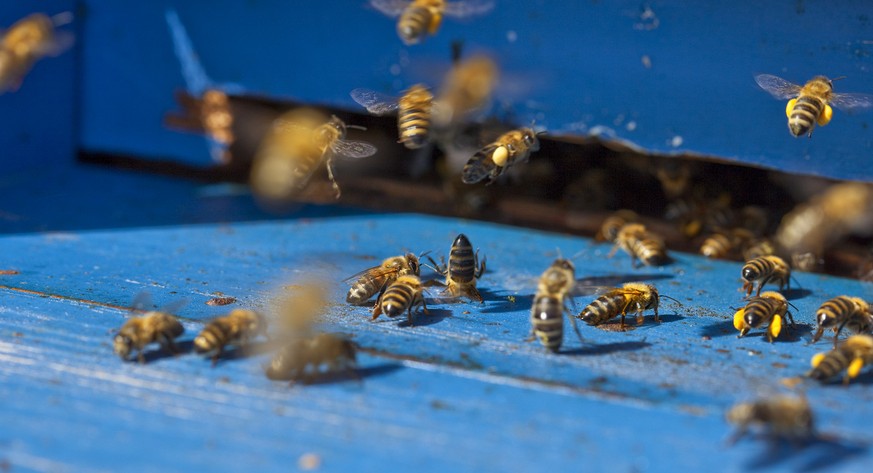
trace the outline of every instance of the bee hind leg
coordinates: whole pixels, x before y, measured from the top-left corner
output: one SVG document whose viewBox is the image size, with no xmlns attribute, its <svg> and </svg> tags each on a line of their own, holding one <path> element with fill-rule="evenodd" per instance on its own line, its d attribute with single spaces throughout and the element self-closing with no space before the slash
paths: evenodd
<svg viewBox="0 0 873 473">
<path fill-rule="evenodd" d="M 341 191 L 339 186 L 336 181 L 334 172 L 333 161 L 333 157 L 331 154 L 326 160 L 325 164 L 327 171 L 329 180 L 333 189 L 335 194 L 335 198 L 338 199 L 341 197 Z"/>
</svg>

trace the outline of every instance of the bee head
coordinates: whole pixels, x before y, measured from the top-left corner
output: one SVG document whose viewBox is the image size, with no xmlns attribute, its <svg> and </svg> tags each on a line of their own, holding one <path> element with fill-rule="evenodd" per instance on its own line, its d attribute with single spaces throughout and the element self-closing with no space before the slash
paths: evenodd
<svg viewBox="0 0 873 473">
<path fill-rule="evenodd" d="M 553 266 L 557 267 L 564 270 L 575 271 L 575 266 L 570 260 L 562 258 L 558 258 L 553 264 Z"/>
<path fill-rule="evenodd" d="M 759 278 L 760 274 L 754 265 L 747 265 L 742 268 L 742 277 L 747 281 L 753 281 Z"/>
<path fill-rule="evenodd" d="M 827 327 L 832 325 L 836 322 L 835 318 L 830 316 L 829 312 L 825 311 L 819 311 L 816 315 L 817 322 L 820 327 Z"/>
<path fill-rule="evenodd" d="M 539 151 L 539 141 L 535 132 L 531 129 L 527 129 L 524 133 L 523 138 L 524 143 L 526 144 L 530 151 Z"/>
<path fill-rule="evenodd" d="M 132 342 L 131 338 L 125 335 L 118 333 L 114 338 L 114 350 L 121 358 L 126 359 L 129 355 L 132 349 Z"/>
<path fill-rule="evenodd" d="M 652 285 L 648 285 L 649 291 L 647 295 L 647 302 L 646 309 L 650 309 L 652 308 L 657 309 L 659 306 L 660 296 L 656 288 Z"/>
<path fill-rule="evenodd" d="M 328 121 L 327 126 L 334 129 L 338 133 L 341 138 L 346 136 L 347 128 L 346 124 L 340 119 L 334 115 L 332 115 L 330 120 Z"/>
<path fill-rule="evenodd" d="M 419 275 L 420 273 L 420 263 L 419 258 L 415 255 L 411 253 L 407 253 L 405 257 L 406 257 L 407 263 L 412 273 L 412 274 Z"/>
</svg>

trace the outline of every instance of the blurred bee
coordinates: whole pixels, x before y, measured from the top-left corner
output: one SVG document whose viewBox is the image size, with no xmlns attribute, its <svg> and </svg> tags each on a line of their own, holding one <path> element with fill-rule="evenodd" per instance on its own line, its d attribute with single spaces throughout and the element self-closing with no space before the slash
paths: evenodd
<svg viewBox="0 0 873 473">
<path fill-rule="evenodd" d="M 372 114 L 379 116 L 398 110 L 399 142 L 409 149 L 416 149 L 422 147 L 430 141 L 431 110 L 433 105 L 433 94 L 423 85 L 417 84 L 407 89 L 399 99 L 387 96 L 371 90 L 360 88 L 352 90 L 350 95 L 357 103 L 363 106 Z"/>
<path fill-rule="evenodd" d="M 214 319 L 207 324 L 194 340 L 194 345 L 197 352 L 202 354 L 215 353 L 212 357 L 212 365 L 215 366 L 225 347 L 229 345 L 245 346 L 253 338 L 260 334 L 266 336 L 267 322 L 265 318 L 257 312 L 246 309 L 235 309 L 225 316 Z"/>
<path fill-rule="evenodd" d="M 126 361 L 132 351 L 136 351 L 139 363 L 144 363 L 144 357 L 143 350 L 146 345 L 155 342 L 159 343 L 163 349 L 175 355 L 179 351 L 174 340 L 184 332 L 184 328 L 177 318 L 168 313 L 160 311 L 149 311 L 142 316 L 132 317 L 127 320 L 114 337 L 114 352 Z"/>
<path fill-rule="evenodd" d="M 477 281 L 485 271 L 486 263 L 485 256 L 480 262 L 478 258 L 478 250 L 474 253 L 473 248 L 468 238 L 463 234 L 458 234 L 451 247 L 448 264 L 441 258 L 442 265 L 436 263 L 432 258 L 428 257 L 436 272 L 446 277 L 446 292 L 453 297 L 465 296 L 482 303 L 483 299 L 476 287 Z"/>
<path fill-rule="evenodd" d="M 741 247 L 745 246 L 747 242 L 752 240 L 754 236 L 751 232 L 743 228 L 735 228 L 729 229 L 719 230 L 707 237 L 702 244 L 699 253 L 709 258 L 727 258 L 731 257 L 738 252 Z"/>
<path fill-rule="evenodd" d="M 514 164 L 527 161 L 531 153 L 539 150 L 539 142 L 536 134 L 532 128 L 523 128 L 508 132 L 498 137 L 496 141 L 489 144 L 479 150 L 466 164 L 463 170 L 462 181 L 467 184 L 472 184 L 485 180 L 487 185 L 495 181 L 501 174 Z"/>
<path fill-rule="evenodd" d="M 279 351 L 272 359 L 265 369 L 266 377 L 273 380 L 300 380 L 309 381 L 321 373 L 322 366 L 328 372 L 336 373 L 356 370 L 356 347 L 352 342 L 341 336 L 327 333 L 322 333 L 310 338 L 302 338 L 294 340 Z"/>
<path fill-rule="evenodd" d="M 544 347 L 553 352 L 558 352 L 563 342 L 563 336 L 564 314 L 567 313 L 574 330 L 581 342 L 582 338 L 578 329 L 575 318 L 568 313 L 566 305 L 571 297 L 571 293 L 575 286 L 575 267 L 572 262 L 566 259 L 559 258 L 541 275 L 531 310 L 532 335 L 536 337 Z"/>
<path fill-rule="evenodd" d="M 773 291 L 768 291 L 749 299 L 745 307 L 737 311 L 734 316 L 734 326 L 740 333 L 737 338 L 745 336 L 751 329 L 760 327 L 764 324 L 768 323 L 767 334 L 769 342 L 773 342 L 781 332 L 783 318 L 787 317 L 793 326 L 794 320 L 792 315 L 788 310 L 788 301 L 780 293 Z"/>
<path fill-rule="evenodd" d="M 419 258 L 410 252 L 403 256 L 397 256 L 385 259 L 379 266 L 369 268 L 346 279 L 346 281 L 354 280 L 347 294 L 346 301 L 351 304 L 358 305 L 366 304 L 372 296 L 378 293 L 380 299 L 385 289 L 398 277 L 406 275 L 418 276 L 420 272 Z"/>
<path fill-rule="evenodd" d="M 73 44 L 73 36 L 68 33 L 55 31 L 55 27 L 68 23 L 73 20 L 70 11 L 50 17 L 41 13 L 34 13 L 16 22 L 4 32 L 0 41 L 0 94 L 9 90 L 16 91 L 20 86 L 24 78 L 31 69 L 36 61 L 46 56 L 57 56 Z"/>
<path fill-rule="evenodd" d="M 621 315 L 621 329 L 625 330 L 625 316 L 629 309 L 636 311 L 636 319 L 637 325 L 643 324 L 643 311 L 650 309 L 654 310 L 655 321 L 660 323 L 658 312 L 660 297 L 657 289 L 652 285 L 634 282 L 625 284 L 620 288 L 611 288 L 583 309 L 577 317 L 590 325 L 595 326 L 603 324 L 617 316 Z"/>
<path fill-rule="evenodd" d="M 792 135 L 796 137 L 806 134 L 810 137 L 816 124 L 823 126 L 829 123 L 833 115 L 832 105 L 844 111 L 855 111 L 868 108 L 873 106 L 873 97 L 863 94 L 833 93 L 833 80 L 823 76 L 816 76 L 802 86 L 790 82 L 777 76 L 766 74 L 760 74 L 754 77 L 759 86 L 777 99 L 783 100 L 789 99 L 786 108 L 789 129 Z"/>
<path fill-rule="evenodd" d="M 873 336 L 867 335 L 852 335 L 830 352 L 815 354 L 811 360 L 812 369 L 805 376 L 821 381 L 825 381 L 834 377 L 846 369 L 846 374 L 843 379 L 843 384 L 848 384 L 851 379 L 857 377 L 864 366 L 873 363 Z"/>
<path fill-rule="evenodd" d="M 596 241 L 602 241 L 615 242 L 621 228 L 630 223 L 635 223 L 639 221 L 639 216 L 632 210 L 622 209 L 615 212 L 604 220 L 598 232 L 595 236 Z"/>
<path fill-rule="evenodd" d="M 415 307 L 421 305 L 423 313 L 428 314 L 428 312 L 423 293 L 422 285 L 420 279 L 415 275 L 403 275 L 396 278 L 387 288 L 377 303 L 373 310 L 372 320 L 377 319 L 383 312 L 389 317 L 395 317 L 400 315 L 405 311 L 407 312 L 409 325 L 413 325 L 412 312 Z"/>
<path fill-rule="evenodd" d="M 614 256 L 615 252 L 620 248 L 626 252 L 631 256 L 633 267 L 639 267 L 638 260 L 648 266 L 654 266 L 666 263 L 669 259 L 663 240 L 658 236 L 651 232 L 649 232 L 643 224 L 635 223 L 631 223 L 622 227 L 619 231 L 615 240 L 615 244 L 608 257 Z"/>
<path fill-rule="evenodd" d="M 770 256 L 775 254 L 775 248 L 771 240 L 764 238 L 759 239 L 754 239 L 747 241 L 742 251 L 743 259 L 747 261 L 764 256 Z"/>
<path fill-rule="evenodd" d="M 345 140 L 347 125 L 335 115 L 328 119 L 320 112 L 306 108 L 289 111 L 276 119 L 256 155 L 251 172 L 251 182 L 256 192 L 266 198 L 278 201 L 287 200 L 304 188 L 312 175 L 323 162 L 337 199 L 341 196 L 341 191 L 334 177 L 333 160 L 336 155 L 354 158 L 363 158 L 373 155 L 377 150 L 373 145 L 360 141 Z"/>
<path fill-rule="evenodd" d="M 463 117 L 472 112 L 481 108 L 487 104 L 496 86 L 499 74 L 498 68 L 494 61 L 485 55 L 473 56 L 454 65 L 444 78 L 434 103 L 433 116 L 433 121 L 436 126 L 446 128 L 453 124 L 459 123 Z"/>
<path fill-rule="evenodd" d="M 457 1 L 435 0 L 370 0 L 371 5 L 385 15 L 392 17 L 400 17 L 397 26 L 398 35 L 406 45 L 416 44 L 424 40 L 426 36 L 436 34 L 441 24 L 443 16 L 458 18 L 467 18 L 489 12 L 494 6 L 493 0 L 471 0 Z"/>
<path fill-rule="evenodd" d="M 786 262 L 778 256 L 771 255 L 760 257 L 747 261 L 742 268 L 741 272 L 744 283 L 742 289 L 746 291 L 746 296 L 750 296 L 757 282 L 756 296 L 761 294 L 762 287 L 766 284 L 771 282 L 779 284 L 779 289 L 782 290 L 784 286 L 790 288 L 790 268 Z"/>
<path fill-rule="evenodd" d="M 285 291 L 273 301 L 273 312 L 282 337 L 296 337 L 309 334 L 312 328 L 323 314 L 329 302 L 329 293 L 327 284 L 319 281 L 307 281 L 302 283 L 284 287 Z"/>
<path fill-rule="evenodd" d="M 210 88 L 205 90 L 200 98 L 196 98 L 185 92 L 176 92 L 176 100 L 183 109 L 182 113 L 173 113 L 165 115 L 164 122 L 168 127 L 193 132 L 205 134 L 212 144 L 211 153 L 214 160 L 227 165 L 232 159 L 229 149 L 236 139 L 233 129 L 234 119 L 229 97 L 224 91 L 214 88 Z"/>
<path fill-rule="evenodd" d="M 780 395 L 767 399 L 763 399 L 752 402 L 736 404 L 727 411 L 726 416 L 727 421 L 737 425 L 737 431 L 729 438 L 728 443 L 732 444 L 748 433 L 749 428 L 755 426 L 761 428 L 772 438 L 796 441 L 808 439 L 815 437 L 813 414 L 808 401 L 803 397 L 797 397 Z"/>
<path fill-rule="evenodd" d="M 692 182 L 692 175 L 694 171 L 691 164 L 687 161 L 674 159 L 665 159 L 652 165 L 653 169 L 653 173 L 658 180 L 665 195 L 668 200 L 673 200 L 688 192 Z"/>
<path fill-rule="evenodd" d="M 873 332 L 873 315 L 867 302 L 857 297 L 839 296 L 822 303 L 816 314 L 816 319 L 818 326 L 812 338 L 812 343 L 818 342 L 826 329 L 831 328 L 834 332 L 834 347 L 837 347 L 839 334 L 844 328 L 855 334 L 864 334 Z"/>
</svg>

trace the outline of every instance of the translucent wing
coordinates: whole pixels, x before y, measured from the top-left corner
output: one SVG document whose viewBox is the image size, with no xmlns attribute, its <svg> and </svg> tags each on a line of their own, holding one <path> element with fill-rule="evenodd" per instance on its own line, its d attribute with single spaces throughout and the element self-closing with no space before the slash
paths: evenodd
<svg viewBox="0 0 873 473">
<path fill-rule="evenodd" d="M 75 37 L 72 33 L 65 31 L 55 31 L 52 40 L 41 43 L 37 48 L 37 52 L 42 56 L 58 56 L 73 46 L 75 42 Z"/>
<path fill-rule="evenodd" d="M 394 17 L 399 16 L 402 12 L 411 2 L 411 0 L 370 0 L 370 4 L 376 9 L 387 16 Z"/>
<path fill-rule="evenodd" d="M 798 96 L 801 86 L 795 84 L 776 76 L 767 74 L 761 74 L 756 76 L 755 75 L 755 80 L 760 87 L 769 93 L 775 98 L 783 100 L 795 98 Z"/>
<path fill-rule="evenodd" d="M 382 276 L 394 274 L 399 271 L 399 267 L 389 267 L 387 268 L 379 266 L 375 266 L 363 270 L 343 280 L 344 283 L 353 283 L 359 279 L 365 277 L 371 280 Z"/>
<path fill-rule="evenodd" d="M 375 115 L 383 115 L 395 111 L 399 106 L 397 98 L 364 88 L 357 88 L 350 92 L 351 97 L 359 104 L 367 109 L 368 112 Z"/>
<path fill-rule="evenodd" d="M 484 14 L 490 11 L 494 8 L 495 2 L 492 0 L 464 0 L 466 1 L 446 2 L 443 13 L 446 16 L 457 18 L 464 18 Z"/>
<path fill-rule="evenodd" d="M 622 289 L 614 286 L 594 285 L 586 284 L 585 280 L 578 281 L 571 292 L 572 296 L 585 296 L 594 295 L 599 296 L 615 290 L 620 290 Z"/>
<path fill-rule="evenodd" d="M 834 93 L 828 102 L 833 106 L 843 111 L 861 111 L 873 107 L 873 95 L 856 93 Z"/>
<path fill-rule="evenodd" d="M 365 158 L 371 156 L 377 152 L 377 148 L 371 144 L 366 142 L 349 140 L 337 140 L 330 148 L 337 154 L 351 158 Z"/>
</svg>

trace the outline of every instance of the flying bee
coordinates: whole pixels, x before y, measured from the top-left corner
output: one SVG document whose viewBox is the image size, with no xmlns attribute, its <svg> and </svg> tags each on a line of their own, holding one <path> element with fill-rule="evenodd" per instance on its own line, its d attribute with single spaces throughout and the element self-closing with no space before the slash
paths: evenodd
<svg viewBox="0 0 873 473">
<path fill-rule="evenodd" d="M 435 101 L 433 113 L 433 121 L 436 126 L 446 128 L 453 124 L 458 123 L 467 115 L 484 107 L 489 101 L 498 81 L 499 73 L 498 67 L 494 61 L 485 55 L 476 55 L 456 63 L 444 77 Z"/>
<path fill-rule="evenodd" d="M 466 164 L 463 170 L 462 181 L 467 184 L 472 184 L 485 180 L 487 185 L 491 183 L 510 167 L 516 163 L 527 162 L 531 153 L 539 150 L 539 143 L 536 132 L 530 128 L 515 129 L 502 135 L 495 141 L 481 148 Z"/>
<path fill-rule="evenodd" d="M 750 241 L 755 237 L 751 232 L 743 228 L 735 228 L 727 230 L 719 230 L 708 236 L 701 245 L 700 249 L 700 253 L 705 256 L 711 258 L 726 258 L 730 257 L 738 251 L 741 247 L 745 246 L 747 241 Z"/>
<path fill-rule="evenodd" d="M 377 148 L 366 142 L 345 139 L 348 126 L 340 119 L 335 116 L 328 118 L 320 112 L 305 108 L 289 111 L 276 119 L 258 151 L 252 166 L 251 181 L 256 193 L 272 200 L 282 201 L 291 198 L 305 187 L 310 178 L 323 162 L 337 199 L 341 196 L 341 192 L 334 176 L 333 158 L 337 155 L 353 158 L 366 158 L 376 153 Z"/>
<path fill-rule="evenodd" d="M 856 334 L 873 333 L 873 315 L 867 302 L 857 297 L 839 296 L 823 303 L 815 314 L 818 327 L 813 336 L 812 343 L 818 342 L 826 329 L 832 328 L 834 332 L 834 345 L 836 349 L 840 332 L 845 328 Z"/>
<path fill-rule="evenodd" d="M 262 315 L 252 310 L 244 309 L 235 309 L 225 316 L 214 319 L 206 325 L 194 340 L 194 345 L 197 352 L 202 354 L 215 353 L 212 357 L 212 365 L 215 366 L 225 347 L 229 345 L 245 346 L 250 340 L 260 334 L 266 336 L 267 322 Z"/>
<path fill-rule="evenodd" d="M 605 219 L 595 237 L 596 241 L 602 241 L 615 242 L 619 232 L 622 227 L 629 223 L 634 223 L 639 221 L 639 216 L 632 210 L 622 209 L 615 212 Z"/>
<path fill-rule="evenodd" d="M 559 258 L 554 261 L 551 266 L 544 271 L 539 279 L 538 288 L 533 301 L 530 319 L 532 327 L 532 333 L 540 342 L 546 348 L 553 352 L 558 352 L 563 342 L 564 315 L 567 314 L 578 338 L 582 341 L 582 336 L 578 329 L 575 318 L 569 314 L 566 303 L 571 300 L 571 293 L 575 286 L 575 267 L 570 260 Z"/>
<path fill-rule="evenodd" d="M 421 305 L 423 313 L 428 314 L 427 308 L 423 294 L 423 290 L 421 282 L 417 275 L 406 275 L 398 276 L 387 288 L 380 298 L 373 310 L 372 321 L 384 312 L 389 317 L 395 317 L 400 315 L 405 311 L 407 312 L 409 325 L 413 325 L 412 312 L 416 306 Z"/>
<path fill-rule="evenodd" d="M 620 248 L 626 252 L 631 256 L 633 266 L 638 267 L 638 260 L 647 266 L 654 266 L 663 264 L 669 260 L 663 240 L 657 235 L 647 230 L 643 224 L 635 223 L 630 223 L 625 225 L 618 231 L 613 248 L 607 257 L 613 257 L 616 251 Z"/>
<path fill-rule="evenodd" d="M 478 250 L 474 253 L 473 248 L 468 238 L 463 234 L 458 234 L 451 247 L 448 264 L 441 258 L 442 265 L 436 263 L 432 258 L 428 257 L 436 272 L 446 277 L 446 292 L 453 297 L 465 296 L 482 303 L 483 299 L 476 287 L 476 282 L 485 271 L 486 261 L 484 256 L 480 263 L 478 256 Z"/>
<path fill-rule="evenodd" d="M 184 332 L 184 328 L 175 316 L 161 311 L 150 311 L 141 316 L 132 317 L 125 322 L 114 338 L 114 352 L 126 361 L 132 351 L 136 351 L 139 363 L 144 363 L 143 348 L 151 343 L 158 342 L 164 350 L 174 354 L 179 352 L 174 340 Z"/>
<path fill-rule="evenodd" d="M 422 147 L 430 141 L 430 135 L 431 115 L 433 103 L 433 94 L 423 84 L 416 84 L 406 90 L 399 99 L 387 96 L 371 90 L 361 88 L 352 90 L 350 94 L 357 103 L 363 106 L 372 114 L 380 116 L 394 111 L 398 111 L 398 117 L 399 142 L 409 149 L 417 149 Z"/>
<path fill-rule="evenodd" d="M 367 303 L 373 295 L 379 293 L 379 299 L 387 287 L 398 277 L 406 275 L 418 276 L 420 272 L 419 258 L 410 252 L 403 256 L 397 256 L 385 259 L 380 265 L 366 269 L 346 279 L 346 281 L 354 280 L 347 294 L 346 301 L 354 305 L 362 305 Z"/>
<path fill-rule="evenodd" d="M 54 27 L 69 23 L 72 19 L 72 13 L 66 12 L 50 17 L 41 13 L 34 13 L 16 22 L 4 32 L 0 41 L 0 93 L 10 90 L 15 92 L 20 86 L 23 79 L 31 69 L 36 61 L 46 56 L 57 56 L 71 46 L 73 42 L 73 37 L 70 33 L 56 31 Z"/>
<path fill-rule="evenodd" d="M 768 323 L 767 333 L 768 339 L 771 343 L 777 338 L 781 331 L 783 318 L 787 317 L 791 324 L 795 323 L 792 315 L 788 310 L 788 301 L 780 293 L 773 291 L 768 291 L 749 299 L 745 307 L 738 310 L 734 316 L 734 326 L 740 333 L 737 338 L 745 336 L 751 329 L 760 327 Z"/>
<path fill-rule="evenodd" d="M 621 315 L 621 329 L 625 330 L 625 316 L 629 309 L 636 311 L 636 319 L 637 325 L 643 324 L 643 311 L 650 309 L 654 310 L 655 321 L 660 323 L 658 311 L 661 296 L 653 285 L 633 282 L 625 284 L 622 288 L 611 288 L 583 309 L 577 317 L 590 325 L 595 326 L 603 324 L 617 316 Z"/>
<path fill-rule="evenodd" d="M 423 40 L 429 35 L 435 35 L 440 28 L 443 16 L 461 19 L 488 13 L 494 6 L 493 0 L 471 0 L 457 1 L 435 0 L 370 0 L 370 4 L 382 13 L 393 18 L 399 16 L 397 27 L 397 32 L 402 41 L 407 45 L 417 44 Z"/>
<path fill-rule="evenodd" d="M 805 376 L 821 381 L 825 381 L 834 377 L 846 369 L 846 374 L 843 379 L 843 384 L 848 384 L 851 379 L 857 377 L 864 366 L 873 363 L 873 336 L 867 335 L 852 335 L 830 352 L 815 354 L 811 360 L 812 369 Z"/>
<path fill-rule="evenodd" d="M 790 267 L 783 259 L 777 256 L 772 255 L 759 257 L 748 261 L 742 267 L 741 272 L 744 283 L 742 289 L 746 291 L 746 296 L 750 296 L 757 282 L 756 296 L 761 294 L 762 287 L 766 284 L 771 282 L 779 284 L 780 291 L 785 287 L 790 288 Z"/>
<path fill-rule="evenodd" d="M 816 124 L 823 127 L 830 122 L 833 112 L 831 105 L 843 111 L 856 111 L 873 107 L 873 96 L 865 94 L 847 93 L 834 93 L 833 88 L 833 81 L 838 79 L 830 79 L 824 76 L 818 76 L 814 77 L 802 86 L 790 82 L 777 76 L 766 74 L 755 75 L 756 83 L 775 98 L 782 100 L 789 99 L 786 108 L 789 129 L 792 135 L 796 137 L 806 134 L 810 137 Z"/>
<path fill-rule="evenodd" d="M 322 373 L 323 366 L 329 374 L 356 370 L 356 347 L 352 342 L 342 336 L 326 333 L 321 333 L 311 338 L 302 338 L 293 340 L 275 355 L 265 369 L 266 377 L 273 380 L 302 380 L 307 381 Z"/>
<path fill-rule="evenodd" d="M 729 438 L 728 443 L 732 444 L 744 436 L 752 426 L 758 427 L 764 430 L 766 434 L 772 438 L 791 440 L 804 440 L 815 437 L 813 413 L 807 400 L 803 397 L 797 397 L 780 395 L 751 402 L 736 404 L 727 411 L 726 416 L 727 421 L 737 425 L 737 431 Z"/>
</svg>

